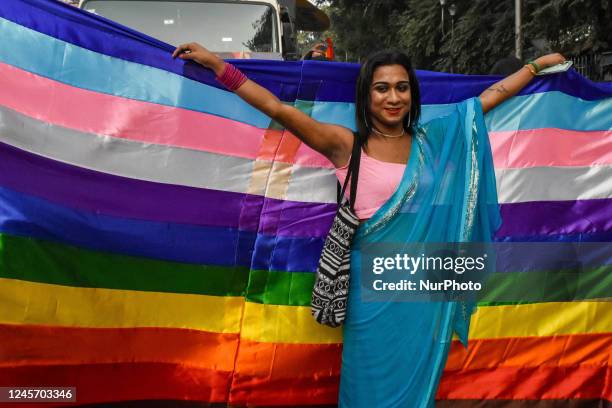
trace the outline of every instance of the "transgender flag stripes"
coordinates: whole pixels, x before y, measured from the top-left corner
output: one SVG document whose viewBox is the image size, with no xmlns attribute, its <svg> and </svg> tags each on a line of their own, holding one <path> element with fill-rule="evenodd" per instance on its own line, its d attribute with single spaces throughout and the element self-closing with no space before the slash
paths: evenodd
<svg viewBox="0 0 612 408">
<path fill-rule="evenodd" d="M 335 211 L 336 183 L 331 164 L 281 127 L 216 84 L 213 73 L 170 57 L 172 47 L 103 19 L 50 0 L 7 0 L 0 2 L 0 326 L 0 386 L 76 386 L 79 404 L 145 400 L 184 401 L 258 406 L 334 404 L 337 399 L 342 331 L 317 325 L 309 312 L 317 260 Z M 437 397 L 443 406 L 477 406 L 482 399 L 492 406 L 552 406 L 557 403 L 604 405 L 612 399 L 609 383 L 612 342 L 611 269 L 609 259 L 581 274 L 580 283 L 567 282 L 556 269 L 540 269 L 536 253 L 507 264 L 494 290 L 473 316 L 468 351 L 454 341 Z M 534 80 L 523 92 L 487 115 L 504 223 L 496 239 L 503 242 L 528 241 L 567 242 L 612 241 L 612 84 L 593 84 L 573 72 Z M 235 64 L 281 99 L 319 119 L 353 128 L 355 65 L 339 63 L 239 61 Z M 425 119 L 443 115 L 453 104 L 477 94 L 496 79 L 420 72 Z M 500 293 L 518 293 L 515 304 L 495 302 Z"/>
</svg>

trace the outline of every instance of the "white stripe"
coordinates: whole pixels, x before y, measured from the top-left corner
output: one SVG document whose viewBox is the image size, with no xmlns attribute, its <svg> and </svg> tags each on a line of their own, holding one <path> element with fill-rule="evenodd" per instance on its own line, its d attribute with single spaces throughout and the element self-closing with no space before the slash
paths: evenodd
<svg viewBox="0 0 612 408">
<path fill-rule="evenodd" d="M 4 107 L 0 106 L 0 141 L 23 150 L 48 158 L 83 168 L 134 179 L 163 183 L 241 193 L 247 192 L 253 169 L 254 160 L 182 148 L 133 141 L 102 135 L 81 132 L 43 122 Z M 266 189 L 270 198 L 285 199 L 293 201 L 334 203 L 336 199 L 334 173 L 329 169 L 304 167 L 293 165 L 293 173 L 290 179 L 286 198 L 274 196 L 278 189 Z M 303 185 L 313 185 L 318 182 L 319 188 L 304 188 Z"/>
<path fill-rule="evenodd" d="M 496 170 L 496 177 L 498 193 L 498 199 L 500 203 L 512 203 L 536 201 L 557 201 L 612 198 L 612 166 L 595 166 L 591 167 L 539 167 L 515 169 L 504 169 Z"/>
</svg>

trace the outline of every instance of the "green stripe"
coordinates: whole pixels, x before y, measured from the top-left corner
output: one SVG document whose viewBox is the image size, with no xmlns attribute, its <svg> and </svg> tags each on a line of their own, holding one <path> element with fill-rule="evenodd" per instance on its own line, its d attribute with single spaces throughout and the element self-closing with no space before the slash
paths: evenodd
<svg viewBox="0 0 612 408">
<path fill-rule="evenodd" d="M 315 274 L 308 272 L 285 272 L 253 270 L 250 275 L 249 284 L 247 290 L 247 301 L 256 303 L 299 306 L 306 306 L 310 305 L 312 289 L 314 285 Z"/>
<path fill-rule="evenodd" d="M 245 267 L 225 267 L 177 263 L 92 251 L 47 241 L 0 234 L 0 277 L 77 287 L 88 287 L 226 296 L 246 296 L 247 301 L 258 303 L 297 306 L 309 306 L 315 277 L 314 273 L 251 270 Z M 531 303 L 612 298 L 612 266 L 604 266 L 592 270 L 576 272 L 570 271 L 499 273 L 491 276 L 479 306 L 489 306 L 505 304 Z"/>
<path fill-rule="evenodd" d="M 494 273 L 487 279 L 483 294 L 479 302 L 479 306 L 489 306 L 505 304 L 552 302 L 579 301 L 593 299 L 603 299 L 612 297 L 612 266 L 606 265 L 595 269 L 577 271 L 573 270 L 538 271 L 506 273 Z"/>
<path fill-rule="evenodd" d="M 47 241 L 0 234 L 0 277 L 37 282 L 70 286 L 180 293 L 226 296 L 242 296 L 245 292 L 249 271 L 247 267 L 223 267 L 177 263 L 92 251 Z"/>
<path fill-rule="evenodd" d="M 491 306 L 509 304 L 517 304 L 568 301 L 577 301 L 612 297 L 612 266 L 604 266 L 592 270 L 576 272 L 572 271 L 555 271 L 502 273 L 492 274 L 483 290 L 483 295 L 478 303 L 479 306 Z M 291 273 L 283 272 L 251 271 L 247 293 L 247 300 L 256 303 L 302 306 L 310 305 L 311 293 L 315 278 L 314 273 Z"/>
</svg>

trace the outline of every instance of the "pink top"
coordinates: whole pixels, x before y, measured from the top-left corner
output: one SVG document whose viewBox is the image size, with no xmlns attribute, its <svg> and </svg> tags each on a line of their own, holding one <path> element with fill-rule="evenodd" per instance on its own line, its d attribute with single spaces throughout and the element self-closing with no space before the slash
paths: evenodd
<svg viewBox="0 0 612 408">
<path fill-rule="evenodd" d="M 370 218 L 393 194 L 399 186 L 407 164 L 384 162 L 369 156 L 362 150 L 358 181 L 357 196 L 354 207 L 356 215 L 362 220 Z M 348 163 L 344 166 L 336 169 L 336 175 L 342 186 L 346 177 L 348 169 Z M 348 198 L 350 195 L 350 181 L 344 194 Z"/>
</svg>

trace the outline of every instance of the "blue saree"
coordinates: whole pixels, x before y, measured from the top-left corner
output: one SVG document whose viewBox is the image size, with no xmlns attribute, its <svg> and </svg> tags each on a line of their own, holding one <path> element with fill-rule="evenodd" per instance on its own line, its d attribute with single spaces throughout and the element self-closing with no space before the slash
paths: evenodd
<svg viewBox="0 0 612 408">
<path fill-rule="evenodd" d="M 361 255 L 369 243 L 447 242 L 488 242 L 501 223 L 498 206 L 494 170 L 490 147 L 479 98 L 473 98 L 458 104 L 449 115 L 418 126 L 413 135 L 411 154 L 399 187 L 389 200 L 368 220 L 360 226 L 353 244 L 351 259 L 351 276 L 347 315 L 345 323 L 339 406 L 352 408 L 367 407 L 433 407 L 436 390 L 447 358 L 453 332 L 457 333 L 466 348 L 470 317 L 475 304 L 467 302 L 363 302 L 364 291 L 372 290 L 362 285 Z"/>
</svg>

